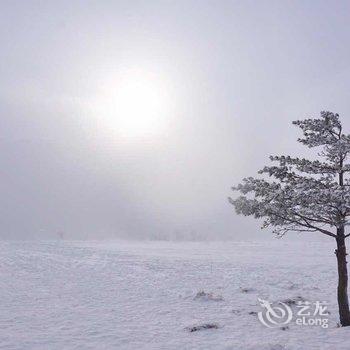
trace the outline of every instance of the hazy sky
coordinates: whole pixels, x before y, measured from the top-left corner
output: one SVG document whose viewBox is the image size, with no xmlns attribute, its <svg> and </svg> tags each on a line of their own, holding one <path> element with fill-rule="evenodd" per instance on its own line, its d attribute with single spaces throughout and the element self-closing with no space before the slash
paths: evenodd
<svg viewBox="0 0 350 350">
<path fill-rule="evenodd" d="M 12 1 L 0 1 L 0 234 L 4 238 L 54 237 L 56 231 L 64 231 L 69 238 L 130 237 L 195 233 L 214 238 L 247 239 L 269 234 L 259 231 L 259 222 L 236 216 L 227 201 L 231 186 L 260 169 L 270 154 L 296 153 L 305 150 L 294 141 L 300 135 L 290 122 L 295 119 L 318 115 L 322 109 L 341 113 L 345 125 L 349 127 L 350 105 L 350 1 L 58 1 Z M 123 91 L 136 77 L 146 82 L 142 91 L 155 91 L 162 104 L 156 120 L 118 117 L 117 91 Z M 142 96 L 131 93 L 132 107 L 140 112 L 144 109 Z M 128 124 L 127 133 L 120 129 L 123 124 Z"/>
</svg>

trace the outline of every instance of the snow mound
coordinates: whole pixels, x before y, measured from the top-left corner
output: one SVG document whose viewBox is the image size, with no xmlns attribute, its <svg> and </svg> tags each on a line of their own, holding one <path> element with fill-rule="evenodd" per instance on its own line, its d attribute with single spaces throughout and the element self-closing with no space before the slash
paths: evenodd
<svg viewBox="0 0 350 350">
<path fill-rule="evenodd" d="M 208 293 L 204 291 L 200 291 L 195 295 L 194 300 L 209 301 L 214 301 L 219 302 L 217 301 L 222 301 L 224 300 L 222 296 L 220 295 L 215 295 L 212 293 Z"/>
</svg>

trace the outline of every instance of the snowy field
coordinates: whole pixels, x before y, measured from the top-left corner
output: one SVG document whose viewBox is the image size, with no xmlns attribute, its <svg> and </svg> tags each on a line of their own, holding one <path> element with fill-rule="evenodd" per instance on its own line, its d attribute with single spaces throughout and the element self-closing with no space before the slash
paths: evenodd
<svg viewBox="0 0 350 350">
<path fill-rule="evenodd" d="M 212 349 L 257 349 L 261 350 L 304 349 L 350 349 L 350 329 L 337 328 L 336 281 L 336 262 L 333 243 L 294 242 L 290 240 L 275 240 L 264 243 L 217 242 L 213 243 L 129 242 L 0 242 L 0 255 L 0 348 L 8 350 L 15 349 Z M 292 323 L 285 329 L 270 329 L 260 323 L 256 314 L 262 309 L 258 302 L 257 297 L 272 301 L 293 300 L 298 297 L 311 301 L 328 301 L 329 328 L 314 326 L 300 326 Z M 189 328 L 209 323 L 217 325 L 218 329 L 206 329 L 190 332 Z"/>
</svg>

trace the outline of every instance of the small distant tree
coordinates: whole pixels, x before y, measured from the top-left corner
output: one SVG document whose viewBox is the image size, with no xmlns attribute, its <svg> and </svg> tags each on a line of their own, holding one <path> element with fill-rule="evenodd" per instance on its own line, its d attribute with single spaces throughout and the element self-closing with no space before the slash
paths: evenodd
<svg viewBox="0 0 350 350">
<path fill-rule="evenodd" d="M 59 231 L 58 230 L 57 235 L 60 240 L 63 240 L 65 235 L 63 231 Z"/>
<path fill-rule="evenodd" d="M 310 148 L 321 148 L 316 159 L 293 158 L 289 156 L 270 156 L 270 160 L 276 163 L 271 166 L 266 166 L 258 173 L 262 175 L 259 179 L 251 177 L 243 179 L 242 183 L 232 189 L 242 194 L 237 198 L 228 198 L 235 208 L 236 213 L 264 219 L 263 228 L 272 227 L 277 235 L 282 236 L 289 231 L 304 232 L 317 232 L 335 239 L 337 248 L 335 252 L 337 258 L 338 272 L 338 288 L 337 292 L 340 321 L 342 326 L 350 326 L 350 316 L 347 290 L 348 286 L 348 277 L 346 255 L 346 239 L 350 234 L 345 231 L 349 224 L 350 208 L 350 180 L 348 176 L 350 169 L 349 155 L 350 151 L 350 135 L 343 133 L 343 128 L 338 115 L 330 112 L 321 112 L 320 118 L 294 121 L 293 124 L 301 128 L 304 136 L 297 141 Z"/>
</svg>

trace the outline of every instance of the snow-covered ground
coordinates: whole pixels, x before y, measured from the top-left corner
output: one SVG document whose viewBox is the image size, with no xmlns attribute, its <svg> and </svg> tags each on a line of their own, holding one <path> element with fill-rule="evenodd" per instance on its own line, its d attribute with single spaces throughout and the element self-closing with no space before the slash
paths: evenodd
<svg viewBox="0 0 350 350">
<path fill-rule="evenodd" d="M 263 243 L 223 242 L 178 243 L 162 242 L 0 242 L 0 349 L 221 349 L 268 349 L 272 350 L 291 349 L 350 349 L 350 329 L 336 327 L 338 319 L 336 300 L 336 265 L 333 243 L 294 242 L 290 240 L 276 240 Z M 311 301 L 328 301 L 329 328 L 314 326 L 299 326 L 292 322 L 287 329 L 270 329 L 260 323 L 256 313 L 262 310 L 257 297 L 271 301 L 281 301 L 298 297 Z M 206 329 L 190 332 L 188 328 L 208 323 L 216 324 L 218 329 Z"/>
</svg>

